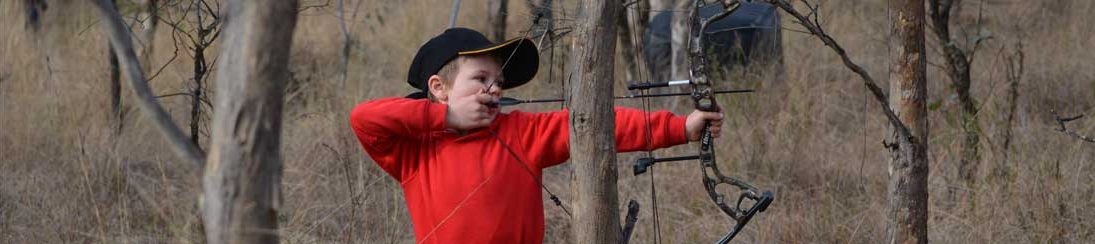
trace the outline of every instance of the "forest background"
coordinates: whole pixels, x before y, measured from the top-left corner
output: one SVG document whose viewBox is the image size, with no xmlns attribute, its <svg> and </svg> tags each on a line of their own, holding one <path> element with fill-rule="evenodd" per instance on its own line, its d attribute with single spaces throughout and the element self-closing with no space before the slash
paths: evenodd
<svg viewBox="0 0 1095 244">
<path fill-rule="evenodd" d="M 11 243 L 199 243 L 204 241 L 197 204 L 200 171 L 174 157 L 154 127 L 129 102 L 131 94 L 123 87 L 121 119 L 112 117 L 107 42 L 95 14 L 84 1 L 50 1 L 37 33 L 27 28 L 23 1 L 2 1 L 0 9 L 0 59 L 0 209 L 0 240 Z M 959 104 L 945 72 L 939 41 L 929 33 L 930 204 L 929 237 L 935 243 L 1089 243 L 1095 240 L 1095 173 L 1095 146 L 1059 133 L 1054 114 L 1095 116 L 1095 10 L 1095 2 L 1079 0 L 1043 1 L 962 1 L 955 22 L 974 37 L 987 37 L 972 60 L 972 94 L 979 108 L 980 156 L 974 169 L 975 184 L 968 186 L 958 180 L 957 165 L 963 140 Z M 346 1 L 342 9 L 350 42 L 344 84 L 341 57 L 344 38 L 335 1 L 303 1 L 290 62 L 292 76 L 286 99 L 282 150 L 285 168 L 279 232 L 284 242 L 402 243 L 414 240 L 399 185 L 375 166 L 358 146 L 347 124 L 350 108 L 369 99 L 406 95 L 412 89 L 404 83 L 406 69 L 418 45 L 445 28 L 451 9 L 448 1 Z M 856 76 L 841 65 L 838 57 L 785 16 L 783 26 L 784 72 L 723 86 L 757 88 L 758 93 L 728 97 L 723 101 L 729 117 L 719 148 L 724 168 L 776 193 L 776 201 L 737 238 L 746 243 L 876 243 L 884 239 L 888 156 L 881 140 L 889 137 L 888 125 Z M 732 226 L 707 199 L 694 164 L 660 165 L 655 173 L 662 240 L 671 243 L 709 242 Z M 819 17 L 827 31 L 850 52 L 851 57 L 881 81 L 887 80 L 889 22 L 886 1 L 822 0 Z M 191 123 L 192 96 L 185 96 L 201 83 L 205 94 L 212 94 L 209 75 L 195 80 L 194 44 L 181 35 L 196 29 L 179 23 L 161 26 L 152 36 L 152 53 L 144 61 L 161 102 L 184 129 Z M 620 156 L 620 197 L 644 203 L 633 239 L 637 243 L 654 242 L 648 177 L 631 177 L 630 166 L 637 153 Z M 558 41 L 554 60 L 545 55 L 537 80 L 506 93 L 517 98 L 563 97 L 562 75 L 568 38 Z M 487 31 L 486 0 L 464 0 L 457 25 Z M 507 11 L 507 37 L 521 36 L 534 16 L 527 3 L 512 0 Z M 547 243 L 568 243 L 569 220 L 546 201 Z M 565 200 L 570 200 L 568 164 L 548 170 L 543 181 Z M 1023 56 L 1014 115 L 1010 117 L 1010 62 L 1020 51 Z M 573 26 L 574 1 L 561 1 L 552 8 L 559 27 Z M 177 5 L 162 8 L 165 21 L 174 21 L 184 13 L 191 1 L 166 1 Z M 1084 118 L 1068 123 L 1071 130 L 1095 135 L 1095 118 Z M 123 0 L 118 6 L 139 30 L 139 5 Z M 198 115 L 199 145 L 206 149 L 210 111 Z M 654 108 L 688 112 L 688 108 L 655 101 Z M 558 109 L 559 105 L 537 105 L 518 108 L 537 112 Z M 204 52 L 212 64 L 219 50 L 213 41 Z M 664 155 L 693 151 L 689 146 L 658 153 Z M 625 94 L 623 79 L 617 82 L 617 94 Z M 638 107 L 636 101 L 621 101 L 618 105 Z M 617 61 L 618 78 L 627 70 Z"/>
</svg>

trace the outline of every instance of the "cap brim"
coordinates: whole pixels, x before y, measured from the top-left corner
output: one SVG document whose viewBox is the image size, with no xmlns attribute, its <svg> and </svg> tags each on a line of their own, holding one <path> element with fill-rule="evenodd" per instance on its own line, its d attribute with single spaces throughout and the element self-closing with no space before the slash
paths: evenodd
<svg viewBox="0 0 1095 244">
<path fill-rule="evenodd" d="M 491 45 L 480 49 L 458 52 L 458 55 L 490 54 L 499 57 L 506 81 L 502 83 L 501 88 L 506 89 L 517 87 L 526 83 L 532 79 L 538 71 L 539 61 L 539 52 L 534 42 L 526 38 L 518 38 Z"/>
</svg>

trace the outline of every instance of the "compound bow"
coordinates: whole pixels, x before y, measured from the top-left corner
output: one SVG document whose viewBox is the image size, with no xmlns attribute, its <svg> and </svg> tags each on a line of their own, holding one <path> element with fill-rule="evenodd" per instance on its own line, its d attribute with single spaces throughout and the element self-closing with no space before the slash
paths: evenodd
<svg viewBox="0 0 1095 244">
<path fill-rule="evenodd" d="M 719 209 L 736 222 L 735 227 L 721 237 L 716 243 L 727 243 L 738 234 L 751 219 L 759 212 L 765 211 L 774 198 L 771 192 L 761 190 L 742 180 L 724 175 L 717 165 L 713 138 L 708 125 L 701 132 L 699 153 L 695 155 L 663 158 L 649 157 L 644 157 L 637 160 L 633 168 L 635 176 L 647 172 L 648 168 L 658 163 L 665 162 L 699 160 L 703 176 L 702 182 L 710 198 Z M 709 24 L 732 14 L 742 4 L 737 0 L 725 0 L 721 3 L 723 7 L 723 11 L 716 15 L 709 18 L 702 18 L 699 14 L 700 8 L 708 5 L 702 0 L 696 0 L 690 14 L 688 50 L 690 81 L 650 82 L 632 84 L 628 86 L 628 90 L 642 90 L 675 85 L 689 85 L 692 91 L 691 98 L 694 103 L 694 108 L 701 111 L 714 112 L 720 111 L 715 95 L 716 93 L 709 77 L 704 35 Z M 727 196 L 717 190 L 719 185 L 731 185 L 740 190 L 735 204 L 731 205 Z M 752 200 L 753 204 L 746 204 L 746 199 Z"/>
</svg>

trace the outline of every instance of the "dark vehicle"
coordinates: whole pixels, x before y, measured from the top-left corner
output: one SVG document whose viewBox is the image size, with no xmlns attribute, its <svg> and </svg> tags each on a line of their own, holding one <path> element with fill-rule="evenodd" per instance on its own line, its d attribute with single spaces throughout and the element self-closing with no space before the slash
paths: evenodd
<svg viewBox="0 0 1095 244">
<path fill-rule="evenodd" d="M 723 73 L 736 69 L 765 72 L 782 72 L 783 55 L 781 46 L 782 34 L 780 27 L 781 22 L 777 7 L 767 3 L 744 0 L 734 13 L 709 25 L 705 35 L 709 62 Z M 666 11 L 658 14 L 653 18 L 643 40 L 644 44 L 643 56 L 656 80 L 668 80 L 681 77 L 671 77 L 671 22 L 674 12 Z M 724 10 L 720 4 L 712 4 L 700 8 L 699 17 L 709 18 Z M 678 14 L 688 14 L 686 11 Z"/>
</svg>

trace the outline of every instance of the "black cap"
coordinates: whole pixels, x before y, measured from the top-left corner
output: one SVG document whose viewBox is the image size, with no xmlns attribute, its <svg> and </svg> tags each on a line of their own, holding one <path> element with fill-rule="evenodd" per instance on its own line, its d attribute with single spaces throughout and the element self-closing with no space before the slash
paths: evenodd
<svg viewBox="0 0 1095 244">
<path fill-rule="evenodd" d="M 452 28 L 431 39 L 421 46 L 415 56 L 409 69 L 407 81 L 410 85 L 423 91 L 428 91 L 427 84 L 429 77 L 435 74 L 446 64 L 460 55 L 483 54 L 489 54 L 497 56 L 502 63 L 503 73 L 505 80 L 500 86 L 504 89 L 513 88 L 524 84 L 533 78 L 538 69 L 538 52 L 534 42 L 526 38 L 518 38 L 499 43 L 494 43 L 490 41 L 482 34 L 474 30 L 463 28 Z M 413 98 L 424 98 L 425 94 L 418 93 L 407 96 Z"/>
</svg>

